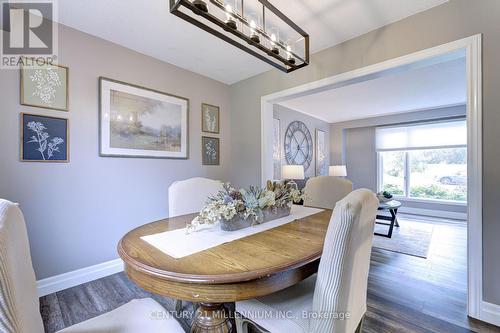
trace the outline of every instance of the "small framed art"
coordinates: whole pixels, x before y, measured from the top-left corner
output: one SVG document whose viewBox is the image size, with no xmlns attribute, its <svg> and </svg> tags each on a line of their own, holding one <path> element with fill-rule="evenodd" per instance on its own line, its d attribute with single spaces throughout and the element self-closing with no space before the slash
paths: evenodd
<svg viewBox="0 0 500 333">
<path fill-rule="evenodd" d="M 202 131 L 208 133 L 220 134 L 220 107 L 211 105 L 204 103 L 202 105 L 201 119 L 202 123 Z"/>
<path fill-rule="evenodd" d="M 277 180 L 281 179 L 281 142 L 280 119 L 273 118 L 273 179 Z"/>
<path fill-rule="evenodd" d="M 21 92 L 21 99 L 20 103 L 23 105 L 51 109 L 62 111 L 69 111 L 69 92 L 68 94 L 69 70 L 67 66 L 55 65 L 44 64 L 46 65 L 26 66 L 21 66 L 20 72 L 21 72 L 20 86 Z"/>
<path fill-rule="evenodd" d="M 202 136 L 202 165 L 220 165 L 220 143 L 219 138 Z"/>
<path fill-rule="evenodd" d="M 328 166 L 326 156 L 326 141 L 325 132 L 322 130 L 316 129 L 316 150 L 315 154 L 316 160 L 316 170 L 315 172 L 316 176 L 328 175 Z"/>
<path fill-rule="evenodd" d="M 21 113 L 21 161 L 32 162 L 69 162 L 69 119 L 29 114 Z"/>
</svg>

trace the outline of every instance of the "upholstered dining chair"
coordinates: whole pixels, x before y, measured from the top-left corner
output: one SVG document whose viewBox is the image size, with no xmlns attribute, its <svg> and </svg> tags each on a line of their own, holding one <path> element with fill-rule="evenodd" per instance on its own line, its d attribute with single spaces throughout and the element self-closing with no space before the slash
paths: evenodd
<svg viewBox="0 0 500 333">
<path fill-rule="evenodd" d="M 23 214 L 17 205 L 11 202 L 0 199 L 0 333 L 44 333 L 44 328 L 39 308 L 39 300 L 37 294 L 35 274 L 32 265 L 27 233 Z M 112 311 L 64 329 L 57 333 L 110 333 L 163 332 L 176 333 L 184 332 L 179 323 L 165 311 L 163 307 L 152 299 L 146 298 L 132 301 Z M 153 318 L 154 313 L 161 313 L 163 321 Z"/>
<path fill-rule="evenodd" d="M 200 212 L 209 197 L 222 190 L 223 184 L 221 181 L 198 177 L 194 177 L 181 181 L 176 181 L 170 186 L 168 191 L 169 197 L 169 216 L 173 217 L 187 214 Z"/>
<path fill-rule="evenodd" d="M 330 176 L 317 176 L 309 179 L 306 184 L 304 190 L 305 197 L 304 202 L 304 206 L 308 206 L 320 208 L 333 209 L 336 203 L 353 191 L 353 183 L 348 179 Z"/>
<path fill-rule="evenodd" d="M 374 193 L 364 188 L 352 192 L 336 204 L 326 235 L 318 272 L 296 285 L 268 296 L 236 303 L 237 318 L 236 323 L 238 333 L 247 332 L 247 326 L 251 321 L 267 331 L 274 333 L 346 333 L 360 332 L 364 315 L 366 311 L 367 285 L 375 217 L 378 205 L 378 201 Z M 288 314 L 279 316 L 276 314 Z"/>
<path fill-rule="evenodd" d="M 209 197 L 219 192 L 223 188 L 223 184 L 221 181 L 198 177 L 194 177 L 184 180 L 175 182 L 170 186 L 168 191 L 169 211 L 169 216 L 172 217 L 194 213 L 200 212 Z M 182 300 L 176 300 L 176 312 L 180 314 L 182 307 Z"/>
</svg>

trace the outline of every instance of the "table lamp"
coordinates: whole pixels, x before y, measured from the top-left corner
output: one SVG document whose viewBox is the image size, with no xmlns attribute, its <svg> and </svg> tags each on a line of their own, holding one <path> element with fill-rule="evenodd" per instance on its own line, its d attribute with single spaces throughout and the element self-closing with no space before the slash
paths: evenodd
<svg viewBox="0 0 500 333">
<path fill-rule="evenodd" d="M 302 180 L 305 178 L 304 173 L 304 167 L 301 165 L 284 165 L 282 168 L 282 179 L 284 179 L 286 183 L 290 183 L 294 185 L 297 190 L 298 186 L 294 180 Z"/>
<path fill-rule="evenodd" d="M 329 167 L 329 176 L 342 177 L 346 177 L 347 175 L 346 165 L 334 165 Z"/>
<path fill-rule="evenodd" d="M 304 178 L 304 167 L 301 165 L 284 165 L 282 169 L 282 178 L 286 180 L 303 180 Z"/>
</svg>

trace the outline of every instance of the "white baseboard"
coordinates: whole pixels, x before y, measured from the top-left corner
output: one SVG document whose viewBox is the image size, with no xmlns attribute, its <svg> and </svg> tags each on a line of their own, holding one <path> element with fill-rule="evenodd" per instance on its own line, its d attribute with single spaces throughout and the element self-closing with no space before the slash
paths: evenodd
<svg viewBox="0 0 500 333">
<path fill-rule="evenodd" d="M 402 206 L 398 211 L 398 212 L 410 214 L 428 216 L 446 218 L 462 220 L 467 220 L 467 214 L 465 213 L 457 212 L 453 212 L 441 210 L 435 210 L 418 208 L 408 207 Z"/>
<path fill-rule="evenodd" d="M 500 305 L 497 305 L 483 301 L 481 302 L 480 315 L 480 320 L 484 321 L 497 326 L 500 326 Z"/>
<path fill-rule="evenodd" d="M 122 259 L 116 259 L 110 261 L 87 267 L 37 281 L 37 288 L 39 297 L 43 296 L 88 282 L 104 277 L 123 271 L 124 268 Z"/>
</svg>

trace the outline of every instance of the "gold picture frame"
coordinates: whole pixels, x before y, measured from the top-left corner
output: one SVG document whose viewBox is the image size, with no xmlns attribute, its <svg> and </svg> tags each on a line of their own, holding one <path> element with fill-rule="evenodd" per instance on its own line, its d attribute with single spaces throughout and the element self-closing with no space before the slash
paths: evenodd
<svg viewBox="0 0 500 333">
<path fill-rule="evenodd" d="M 206 103 L 202 103 L 201 108 L 201 124 L 202 132 L 206 133 L 219 134 L 220 134 L 220 107 Z M 215 112 L 215 123 L 214 125 L 208 124 L 207 121 L 207 112 L 209 112 L 211 111 Z M 210 117 L 209 113 L 208 117 Z M 213 128 L 209 128 L 212 127 L 213 126 Z"/>
<path fill-rule="evenodd" d="M 63 81 L 65 94 L 64 99 L 65 103 L 64 107 L 60 107 L 52 105 L 45 103 L 46 104 L 39 103 L 39 104 L 32 102 L 28 102 L 27 99 L 25 84 L 26 75 L 25 71 L 29 70 L 28 66 L 20 66 L 20 104 L 26 106 L 35 107 L 54 110 L 69 112 L 69 67 L 57 64 L 52 64 L 47 66 L 57 67 L 64 70 L 65 76 L 65 80 Z"/>
</svg>

